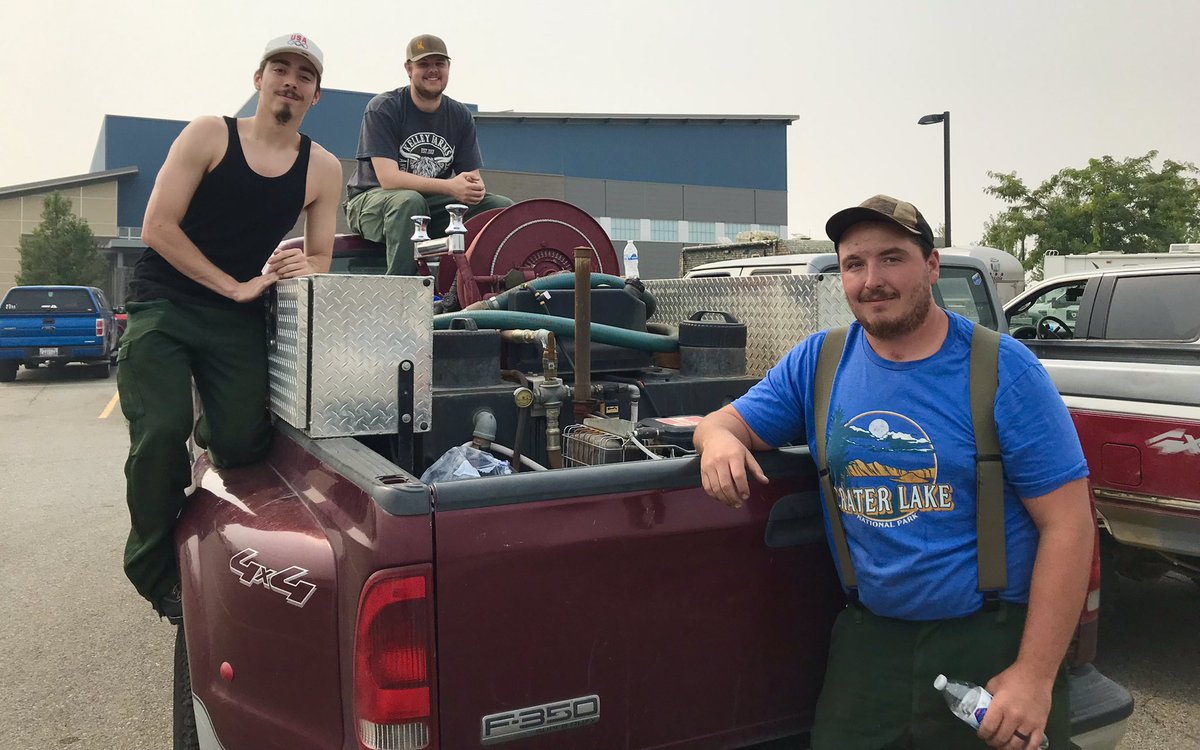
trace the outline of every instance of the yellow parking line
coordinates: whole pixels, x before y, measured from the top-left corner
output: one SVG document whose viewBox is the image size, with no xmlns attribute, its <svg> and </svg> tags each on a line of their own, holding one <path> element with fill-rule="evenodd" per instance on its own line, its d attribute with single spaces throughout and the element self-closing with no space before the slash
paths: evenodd
<svg viewBox="0 0 1200 750">
<path fill-rule="evenodd" d="M 119 393 L 114 392 L 114 394 L 109 402 L 98 418 L 101 419 L 107 419 L 119 401 Z"/>
</svg>

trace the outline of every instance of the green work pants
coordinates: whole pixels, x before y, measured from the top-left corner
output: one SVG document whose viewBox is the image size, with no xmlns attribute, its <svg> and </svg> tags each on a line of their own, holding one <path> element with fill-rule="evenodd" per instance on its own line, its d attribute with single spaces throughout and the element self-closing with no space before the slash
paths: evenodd
<svg viewBox="0 0 1200 750">
<path fill-rule="evenodd" d="M 812 739 L 812 750 L 984 750 L 987 746 L 970 726 L 953 715 L 932 682 L 938 674 L 983 686 L 1015 661 L 1024 627 L 1027 607 L 1000 602 L 995 610 L 983 610 L 964 618 L 925 622 L 896 620 L 875 615 L 854 604 L 840 614 L 834 626 L 826 677 L 817 706 Z M 1052 694 L 1052 705 L 1046 731 L 1052 748 L 1071 749 L 1069 737 L 1069 703 L 1065 669 L 1060 669 Z"/>
<path fill-rule="evenodd" d="M 450 219 L 445 207 L 457 201 L 446 195 L 426 195 L 410 190 L 390 190 L 378 188 L 358 194 L 346 202 L 345 211 L 350 229 L 368 240 L 386 244 L 387 275 L 414 275 L 416 268 L 414 244 L 411 238 L 414 231 L 413 216 L 422 215 L 431 216 L 427 227 L 430 238 L 444 237 Z M 486 210 L 511 206 L 513 202 L 508 197 L 487 193 L 480 203 L 469 207 L 465 215 L 467 219 Z"/>
<path fill-rule="evenodd" d="M 155 603 L 180 581 L 173 531 L 186 500 L 185 491 L 192 479 L 187 443 L 193 427 L 192 379 L 203 406 L 204 416 L 196 427 L 198 444 L 207 447 L 213 466 L 227 468 L 255 462 L 264 456 L 270 444 L 266 355 L 267 347 L 263 310 L 255 306 L 248 310 L 231 310 L 158 300 L 128 303 L 128 322 L 119 354 L 118 386 L 121 406 L 129 425 L 130 450 L 125 469 L 131 526 L 124 555 L 124 570 L 141 595 Z"/>
</svg>

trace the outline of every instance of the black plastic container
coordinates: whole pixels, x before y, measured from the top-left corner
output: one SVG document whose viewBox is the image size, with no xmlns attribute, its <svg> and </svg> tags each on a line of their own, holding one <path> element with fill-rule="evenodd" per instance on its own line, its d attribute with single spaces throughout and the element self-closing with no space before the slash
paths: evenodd
<svg viewBox="0 0 1200 750">
<path fill-rule="evenodd" d="M 681 375 L 700 377 L 722 377 L 741 376 L 745 374 L 747 333 L 745 325 L 740 323 L 727 312 L 700 310 L 679 324 L 680 370 Z M 706 316 L 717 316 L 718 320 L 705 320 Z"/>
</svg>

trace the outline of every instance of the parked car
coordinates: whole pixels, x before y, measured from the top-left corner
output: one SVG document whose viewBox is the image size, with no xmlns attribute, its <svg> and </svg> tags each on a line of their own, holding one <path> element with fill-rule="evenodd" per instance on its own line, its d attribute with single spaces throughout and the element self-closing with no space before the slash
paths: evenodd
<svg viewBox="0 0 1200 750">
<path fill-rule="evenodd" d="M 100 288 L 82 286 L 48 285 L 44 286 L 21 286 L 10 288 L 0 303 L 0 382 L 13 382 L 21 365 L 29 369 L 41 366 L 61 367 L 73 362 L 86 363 L 95 377 L 106 378 L 111 374 L 112 359 L 116 354 L 118 336 L 113 311 Z"/>
<path fill-rule="evenodd" d="M 1063 275 L 1043 282 L 1012 301 L 1005 309 L 1012 335 L 1024 341 L 1043 363 L 1071 411 L 1091 472 L 1091 485 L 1101 524 L 1105 571 L 1139 579 L 1154 579 L 1173 569 L 1200 581 L 1200 263 L 1170 267 L 1142 266 Z"/>
</svg>

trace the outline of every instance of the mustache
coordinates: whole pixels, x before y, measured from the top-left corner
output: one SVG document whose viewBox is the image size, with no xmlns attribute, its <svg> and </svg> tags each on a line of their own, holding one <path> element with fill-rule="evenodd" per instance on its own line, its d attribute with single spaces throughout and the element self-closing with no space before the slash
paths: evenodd
<svg viewBox="0 0 1200 750">
<path fill-rule="evenodd" d="M 884 301 L 898 298 L 900 296 L 893 292 L 888 291 L 884 292 L 864 293 L 858 296 L 858 302 L 869 302 Z"/>
<path fill-rule="evenodd" d="M 296 92 L 290 89 L 284 89 L 276 91 L 276 95 L 279 96 L 297 101 L 300 101 L 301 99 L 300 95 Z"/>
</svg>

